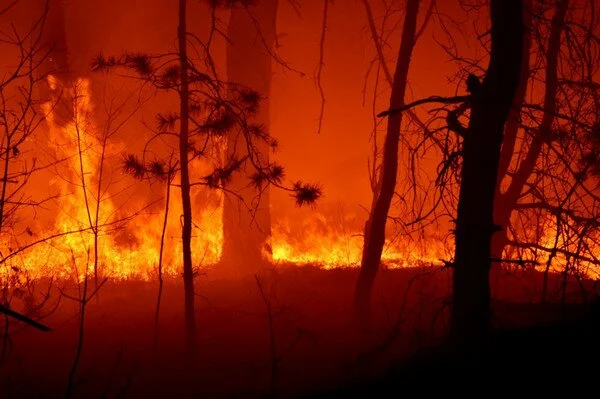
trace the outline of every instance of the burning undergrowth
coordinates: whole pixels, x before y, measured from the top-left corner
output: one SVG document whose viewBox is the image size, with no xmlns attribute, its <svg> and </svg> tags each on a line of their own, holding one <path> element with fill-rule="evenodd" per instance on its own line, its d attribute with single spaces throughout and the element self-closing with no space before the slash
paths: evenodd
<svg viewBox="0 0 600 399">
<path fill-rule="evenodd" d="M 51 102 L 46 105 L 47 138 L 53 159 L 60 160 L 53 168 L 54 175 L 49 182 L 49 188 L 57 195 L 50 206 L 51 228 L 44 231 L 44 224 L 26 229 L 29 233 L 6 244 L 11 251 L 4 255 L 3 267 L 27 271 L 30 276 L 80 280 L 87 271 L 111 278 L 153 280 L 156 276 L 163 220 L 160 181 L 152 183 L 145 178 L 149 168 L 158 168 L 152 160 L 145 162 L 125 152 L 127 145 L 117 140 L 108 142 L 119 133 L 109 127 L 110 115 L 102 122 L 96 117 L 88 80 L 80 79 L 71 89 L 63 87 L 59 90 L 74 97 L 74 121 L 65 125 L 57 123 L 53 118 L 55 111 Z M 360 265 L 365 214 L 343 212 L 340 208 L 324 206 L 321 210 L 307 209 L 301 218 L 279 220 L 274 223 L 271 238 L 272 259 L 274 263 L 321 265 L 328 268 Z M 222 202 L 224 193 L 205 188 L 195 191 L 194 202 L 198 210 L 194 217 L 193 250 L 196 267 L 207 268 L 218 263 L 222 244 Z M 438 264 L 449 257 L 450 247 L 441 239 L 432 238 L 426 246 L 419 241 L 399 237 L 390 240 L 384 253 L 384 262 L 391 267 L 403 267 L 421 264 Z M 177 276 L 180 272 L 179 263 L 181 256 L 179 222 L 182 205 L 176 196 L 172 201 L 166 230 L 165 275 Z M 144 184 L 160 190 L 155 200 L 148 201 L 136 194 Z M 197 160 L 194 164 L 194 173 L 201 176 L 211 169 Z M 49 84 L 56 91 L 61 82 L 50 76 Z M 92 253 L 97 247 L 99 260 L 94 264 Z M 124 170 L 141 181 L 133 183 Z M 162 172 L 170 168 L 161 164 Z"/>
</svg>

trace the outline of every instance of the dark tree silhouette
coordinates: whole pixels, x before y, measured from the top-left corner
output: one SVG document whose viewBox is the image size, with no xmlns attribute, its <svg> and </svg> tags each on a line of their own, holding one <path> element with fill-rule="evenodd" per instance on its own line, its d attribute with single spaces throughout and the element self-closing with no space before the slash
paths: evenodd
<svg viewBox="0 0 600 399">
<path fill-rule="evenodd" d="M 22 314 L 0 304 L 0 313 L 4 314 L 17 320 L 33 327 L 41 331 L 47 332 L 52 330 L 51 328 L 32 319 Z"/>
<path fill-rule="evenodd" d="M 544 265 L 545 274 L 541 289 L 541 299 L 548 299 L 548 272 L 560 270 L 563 275 L 560 289 L 564 300 L 568 280 L 574 278 L 582 288 L 582 281 L 600 262 L 594 251 L 600 229 L 600 215 L 597 210 L 600 197 L 595 193 L 594 160 L 595 147 L 589 139 L 594 136 L 593 122 L 598 118 L 598 86 L 594 79 L 599 70 L 597 29 L 598 18 L 592 1 L 570 2 L 555 1 L 551 2 L 524 1 L 524 30 L 520 83 L 505 127 L 499 166 L 494 207 L 494 221 L 500 227 L 492 239 L 492 294 L 499 298 L 509 294 L 501 277 L 507 273 L 530 271 L 533 265 Z M 415 224 L 402 219 L 403 226 L 431 222 L 456 208 L 455 187 L 461 180 L 462 138 L 466 130 L 460 123 L 469 117 L 469 104 L 463 104 L 453 110 L 444 107 L 434 110 L 423 138 L 410 146 L 421 149 L 407 166 L 412 169 L 407 176 L 419 176 L 413 160 L 426 152 L 424 144 L 438 148 L 444 156 L 435 185 L 439 201 L 432 201 L 432 210 L 421 213 L 422 205 L 412 206 L 419 211 L 414 217 Z M 483 71 L 482 60 L 462 54 L 453 44 L 459 42 L 458 37 L 451 37 L 443 49 L 460 65 L 459 76 L 468 76 L 465 89 L 469 92 L 477 91 L 477 76 L 472 72 Z M 415 186 L 423 187 L 427 198 L 432 194 L 425 175 L 410 179 L 409 188 L 398 195 L 416 195 L 411 191 Z M 460 103 L 460 98 L 428 98 L 420 102 Z M 484 32 L 476 38 L 488 52 L 488 32 Z M 468 10 L 479 13 L 485 5 L 481 3 L 469 3 Z M 440 129 L 435 121 L 446 120 L 447 126 Z M 449 130 L 458 135 L 451 138 Z M 436 132 L 445 132 L 445 136 L 439 136 Z"/>
<path fill-rule="evenodd" d="M 559 60 L 561 45 L 561 36 L 565 26 L 565 19 L 569 4 L 568 0 L 559 0 L 556 4 L 556 10 L 551 22 L 550 32 L 545 51 L 545 73 L 543 115 L 541 122 L 532 137 L 531 144 L 515 172 L 511 174 L 510 185 L 503 191 L 498 183 L 494 212 L 495 221 L 501 229 L 499 233 L 494 236 L 492 243 L 492 256 L 496 259 L 502 259 L 503 252 L 508 243 L 507 231 L 509 227 L 512 213 L 516 209 L 528 181 L 531 177 L 544 147 L 551 136 L 557 110 L 557 95 L 559 88 L 558 76 Z M 531 33 L 526 31 L 523 54 L 527 54 L 527 58 L 522 60 L 521 81 L 516 100 L 505 130 L 505 139 L 502 150 L 499 174 L 499 184 L 509 171 L 509 166 L 513 155 L 518 132 L 520 127 L 520 112 L 524 104 L 524 100 L 527 90 L 529 71 L 529 49 L 531 45 Z M 531 29 L 531 10 L 525 14 L 529 14 L 527 27 Z"/>
<path fill-rule="evenodd" d="M 497 259 L 501 259 L 507 238 L 506 234 L 507 222 L 507 208 L 510 207 L 504 198 L 501 189 L 501 182 L 508 172 L 515 148 L 521 119 L 521 109 L 525 101 L 530 73 L 530 54 L 532 42 L 531 27 L 532 29 L 532 4 L 531 0 L 524 0 L 524 35 L 521 64 L 520 84 L 515 96 L 514 103 L 506 123 L 499 164 L 498 179 L 494 212 L 494 221 L 503 229 L 493 236 L 492 243 L 492 256 Z M 493 268 L 494 271 L 500 268 Z"/>
<path fill-rule="evenodd" d="M 16 0 L 0 6 L 0 17 L 3 23 L 0 32 L 3 38 L 0 45 L 6 60 L 0 80 L 0 169 L 0 240 L 2 244 L 0 251 L 0 314 L 2 321 L 0 332 L 0 367 L 6 358 L 12 333 L 23 323 L 42 331 L 51 331 L 49 327 L 33 319 L 41 317 L 40 311 L 48 304 L 53 283 L 51 278 L 48 284 L 48 291 L 39 298 L 35 288 L 38 284 L 22 266 L 23 262 L 13 259 L 23 247 L 36 244 L 22 244 L 36 235 L 35 227 L 23 223 L 23 215 L 35 211 L 57 197 L 53 195 L 42 196 L 30 191 L 39 172 L 53 166 L 30 156 L 44 120 L 45 115 L 39 104 L 46 101 L 52 105 L 56 104 L 45 97 L 40 98 L 41 87 L 46 85 L 48 70 L 44 66 L 53 53 L 45 40 L 50 12 L 50 0 L 42 1 L 37 9 L 29 10 L 26 21 L 19 21 L 19 12 L 25 4 Z M 14 305 L 20 300 L 24 302 L 25 306 Z"/>
<path fill-rule="evenodd" d="M 600 198 L 594 191 L 595 180 L 592 170 L 594 147 L 588 139 L 594 133 L 593 124 L 597 119 L 598 102 L 597 83 L 593 82 L 599 68 L 597 31 L 598 19 L 593 1 L 555 1 L 551 2 L 524 1 L 524 34 L 520 84 L 505 127 L 499 167 L 493 218 L 500 229 L 492 238 L 492 289 L 494 297 L 502 297 L 508 293 L 502 283 L 502 275 L 515 270 L 514 265 L 520 269 L 536 263 L 544 265 L 545 273 L 541 289 L 541 300 L 549 300 L 549 271 L 561 271 L 563 277 L 560 289 L 564 300 L 568 279 L 574 277 L 580 284 L 590 269 L 600 264 L 594 252 L 600 225 L 597 203 Z M 477 65 L 477 60 L 462 59 L 456 54 L 456 60 L 464 65 L 467 70 Z"/>
<path fill-rule="evenodd" d="M 385 241 L 385 233 L 388 214 L 395 189 L 398 166 L 398 150 L 402 118 L 401 113 L 393 113 L 388 119 L 387 130 L 383 150 L 383 157 L 380 180 L 374 195 L 373 207 L 366 225 L 360 273 L 355 287 L 354 302 L 355 315 L 361 328 L 367 328 L 370 323 L 370 313 L 372 288 L 378 270 Z M 398 108 L 404 105 L 407 80 L 411 57 L 415 44 L 416 26 L 420 0 L 407 0 L 406 11 L 399 52 L 390 98 L 390 109 Z"/>
<path fill-rule="evenodd" d="M 273 50 L 276 33 L 275 29 L 277 13 L 278 0 L 263 0 L 252 4 L 234 4 L 231 8 L 227 37 L 227 77 L 229 81 L 258 94 L 261 98 L 260 106 L 256 113 L 249 118 L 250 123 L 260 125 L 265 132 L 269 131 L 270 117 L 269 99 L 271 83 Z M 221 264 L 226 270 L 237 272 L 257 270 L 265 261 L 264 256 L 270 257 L 271 253 L 269 242 L 271 231 L 270 200 L 270 191 L 268 186 L 255 188 L 246 177 L 258 172 L 252 163 L 247 162 L 241 166 L 245 173 L 233 176 L 228 188 L 237 193 L 246 205 L 241 204 L 237 197 L 225 196 L 223 212 L 223 246 Z M 227 157 L 237 156 L 242 157 L 248 153 L 245 142 L 240 139 L 240 132 L 230 131 L 227 137 Z M 272 149 L 267 142 L 261 141 L 254 144 L 262 163 L 266 165 L 269 161 L 269 153 Z"/>
<path fill-rule="evenodd" d="M 523 4 L 521 0 L 490 0 L 491 29 L 491 51 L 489 64 L 479 92 L 472 95 L 470 121 L 463 140 L 463 162 L 456 222 L 456 242 L 454 266 L 451 325 L 450 338 L 461 344 L 476 344 L 486 337 L 490 324 L 490 290 L 489 273 L 491 262 L 491 238 L 498 229 L 493 220 L 494 201 L 504 126 L 511 109 L 519 82 L 523 43 Z"/>
<path fill-rule="evenodd" d="M 187 1 L 180 0 L 178 18 L 178 40 L 177 59 L 170 53 L 152 55 L 136 53 L 127 53 L 119 57 L 98 55 L 91 66 L 94 71 L 106 71 L 115 68 L 125 68 L 135 72 L 144 84 L 152 85 L 156 90 L 178 93 L 179 112 L 166 112 L 158 115 L 158 129 L 145 146 L 145 152 L 150 151 L 152 145 L 171 145 L 176 138 L 179 159 L 170 159 L 168 167 L 161 158 L 148 162 L 131 153 L 126 156 L 123 163 L 124 169 L 134 177 L 170 178 L 176 172 L 179 176 L 179 184 L 173 183 L 181 189 L 183 213 L 182 221 L 185 339 L 188 354 L 193 357 L 196 332 L 194 279 L 198 265 L 194 265 L 191 246 L 193 221 L 191 195 L 192 187 L 202 187 L 218 190 L 238 198 L 243 206 L 251 208 L 237 192 L 229 187 L 235 173 L 245 173 L 247 179 L 256 188 L 263 189 L 271 185 L 289 192 L 298 205 L 312 204 L 322 194 L 319 186 L 298 181 L 288 186 L 283 184 L 285 174 L 282 166 L 262 159 L 257 143 L 263 142 L 272 147 L 277 144 L 262 127 L 249 121 L 259 110 L 260 96 L 254 91 L 238 84 L 220 80 L 211 53 L 211 41 L 205 42 L 186 31 Z M 237 132 L 241 155 L 231 151 L 224 160 L 221 150 L 224 139 L 233 131 Z M 214 167 L 209 173 L 192 179 L 190 164 L 195 160 L 203 160 Z M 196 55 L 193 59 L 187 51 L 188 46 L 192 46 Z M 243 168 L 244 164 L 252 164 L 252 172 Z M 218 30 L 213 19 L 213 31 L 209 38 Z M 156 152 L 164 153 L 164 147 Z M 165 141 L 157 144 L 159 138 Z"/>
<path fill-rule="evenodd" d="M 189 161 L 189 136 L 190 100 L 187 46 L 187 0 L 179 0 L 178 44 L 180 77 L 179 97 L 180 105 L 179 153 L 181 197 L 183 214 L 182 219 L 183 276 L 184 285 L 185 337 L 187 350 L 193 353 L 196 333 L 194 297 L 194 274 L 192 260 L 191 240 L 192 236 L 192 210 L 190 192 Z"/>
</svg>

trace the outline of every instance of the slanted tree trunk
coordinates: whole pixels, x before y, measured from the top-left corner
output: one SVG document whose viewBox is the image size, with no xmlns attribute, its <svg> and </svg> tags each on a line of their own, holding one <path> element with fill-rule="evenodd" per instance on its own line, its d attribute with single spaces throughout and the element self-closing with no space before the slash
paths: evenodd
<svg viewBox="0 0 600 399">
<path fill-rule="evenodd" d="M 194 280 L 191 249 L 192 215 L 190 192 L 189 163 L 188 157 L 189 147 L 189 90 L 187 44 L 186 10 L 187 0 L 179 0 L 179 15 L 178 36 L 181 83 L 179 92 L 180 102 L 180 125 L 179 140 L 180 162 L 180 180 L 183 215 L 182 236 L 183 260 L 184 300 L 185 324 L 185 342 L 186 348 L 191 356 L 194 349 L 196 331 L 194 297 Z"/>
<path fill-rule="evenodd" d="M 521 124 L 521 109 L 525 101 L 530 73 L 530 53 L 532 41 L 531 37 L 532 19 L 532 0 L 524 0 L 523 9 L 524 34 L 521 64 L 520 81 L 514 101 L 505 126 L 499 164 L 494 207 L 494 220 L 500 230 L 492 236 L 491 256 L 493 260 L 491 267 L 491 293 L 494 297 L 494 290 L 499 288 L 499 282 L 501 274 L 503 254 L 507 241 L 507 231 L 512 210 L 503 195 L 501 188 L 502 181 L 507 176 L 514 153 Z"/>
<path fill-rule="evenodd" d="M 495 230 L 493 217 L 494 201 L 504 126 L 512 106 L 519 83 L 523 43 L 523 0 L 490 0 L 491 20 L 491 55 L 486 75 L 479 90 L 473 94 L 470 120 L 463 143 L 463 163 L 456 223 L 456 242 L 453 281 L 453 301 L 450 337 L 456 344 L 475 345 L 483 341 L 487 336 L 490 324 L 490 289 L 489 274 L 492 236 Z"/>
<path fill-rule="evenodd" d="M 493 236 L 492 243 L 492 256 L 500 260 L 505 244 L 506 238 L 504 221 L 506 220 L 507 206 L 506 202 L 502 196 L 501 184 L 503 179 L 507 176 L 511 161 L 514 154 L 517 141 L 518 132 L 520 128 L 521 110 L 525 100 L 530 73 L 531 27 L 532 20 L 531 5 L 531 0 L 525 0 L 523 17 L 524 25 L 524 34 L 521 65 L 520 81 L 510 113 L 506 123 L 499 164 L 494 211 L 494 220 L 504 230 Z"/>
<path fill-rule="evenodd" d="M 232 8 L 228 31 L 227 62 L 227 75 L 230 82 L 244 86 L 258 93 L 261 97 L 259 109 L 255 115 L 249 116 L 249 122 L 260 125 L 268 131 L 270 123 L 269 97 L 271 87 L 272 63 L 272 50 L 275 40 L 275 30 L 278 0 L 263 0 L 251 5 Z M 261 193 L 260 202 L 257 202 L 257 191 L 246 177 L 252 175 L 255 169 L 250 162 L 245 162 L 243 173 L 235 174 L 228 188 L 240 195 L 243 200 L 252 210 L 239 202 L 238 198 L 228 197 L 224 200 L 223 228 L 224 238 L 221 265 L 233 272 L 251 272 L 264 263 L 263 254 L 270 255 L 271 251 L 268 241 L 271 235 L 270 196 L 268 187 Z M 245 141 L 237 131 L 232 131 L 227 138 L 227 153 L 229 157 L 235 156 L 240 159 L 248 154 Z M 268 162 L 270 149 L 266 143 L 260 141 L 253 144 L 260 154 L 263 166 Z"/>
<path fill-rule="evenodd" d="M 398 165 L 398 154 L 402 113 L 393 113 L 388 118 L 387 130 L 384 145 L 380 182 L 366 226 L 361 267 L 354 294 L 354 306 L 355 316 L 361 329 L 368 329 L 370 324 L 372 287 L 378 270 L 385 241 L 386 222 L 396 184 Z M 407 0 L 405 17 L 397 63 L 394 75 L 389 109 L 396 109 L 403 106 L 411 57 L 415 44 L 415 33 L 420 0 Z"/>
<path fill-rule="evenodd" d="M 546 50 L 544 114 L 540 126 L 535 133 L 526 156 L 511 179 L 511 182 L 505 192 L 501 192 L 500 187 L 501 179 L 507 174 L 508 168 L 514 152 L 514 147 L 520 122 L 519 116 L 526 92 L 527 80 L 529 73 L 529 59 L 524 59 L 522 69 L 520 86 L 516 98 L 513 110 L 507 122 L 501 160 L 495 207 L 495 221 L 503 230 L 494 236 L 492 243 L 492 257 L 500 259 L 507 244 L 506 230 L 509 226 L 511 214 L 517 205 L 526 183 L 532 173 L 543 147 L 550 135 L 556 109 L 556 98 L 558 87 L 558 65 L 561 42 L 561 35 L 564 28 L 565 17 L 568 9 L 569 0 L 559 0 L 551 24 L 551 30 Z M 523 54 L 528 56 L 531 43 L 531 33 L 526 29 Z M 525 23 L 527 29 L 531 23 L 531 13 L 526 13 Z M 531 0 L 524 5 L 531 7 Z"/>
</svg>

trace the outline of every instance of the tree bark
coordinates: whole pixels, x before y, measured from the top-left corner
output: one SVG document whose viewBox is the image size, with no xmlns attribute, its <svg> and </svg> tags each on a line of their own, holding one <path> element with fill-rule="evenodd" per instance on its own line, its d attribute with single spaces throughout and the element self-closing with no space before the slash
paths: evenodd
<svg viewBox="0 0 600 399">
<path fill-rule="evenodd" d="M 491 256 L 494 261 L 491 267 L 491 295 L 499 294 L 502 263 L 498 260 L 503 259 L 503 254 L 508 240 L 507 231 L 509 226 L 512 209 L 504 198 L 501 186 L 503 179 L 507 176 L 514 153 L 521 124 L 521 110 L 525 100 L 530 73 L 530 55 L 532 40 L 531 36 L 532 20 L 532 0 L 523 0 L 523 16 L 524 30 L 520 77 L 520 81 L 514 101 L 505 126 L 499 164 L 494 207 L 494 221 L 501 229 L 492 236 Z"/>
<path fill-rule="evenodd" d="M 389 115 L 383 151 L 383 157 L 380 182 L 369 218 L 366 225 L 362 261 L 354 295 L 354 312 L 361 329 L 368 329 L 371 317 L 371 300 L 373 284 L 379 267 L 385 239 L 386 222 L 396 184 L 398 165 L 398 155 L 400 132 L 402 117 L 401 112 Z M 399 52 L 390 99 L 390 109 L 396 109 L 403 106 L 411 57 L 415 44 L 416 26 L 420 0 L 407 0 L 406 11 Z"/>
<path fill-rule="evenodd" d="M 179 140 L 180 162 L 180 180 L 183 215 L 182 238 L 183 260 L 184 302 L 185 324 L 185 343 L 188 354 L 192 355 L 195 344 L 196 331 L 194 297 L 194 280 L 191 249 L 192 215 L 190 192 L 189 163 L 188 157 L 189 147 L 189 90 L 187 44 L 186 10 L 187 0 L 179 0 L 179 18 L 178 33 L 179 55 L 181 78 L 181 85 L 179 93 L 180 101 L 180 127 Z"/>
<path fill-rule="evenodd" d="M 49 52 L 40 66 L 39 72 L 42 76 L 53 75 L 61 84 L 51 86 L 50 84 L 40 85 L 42 90 L 41 97 L 44 99 L 51 99 L 54 105 L 53 113 L 55 122 L 62 126 L 73 121 L 74 116 L 73 107 L 73 100 L 69 91 L 73 86 L 72 72 L 70 68 L 68 47 L 66 29 L 65 9 L 64 0 L 50 0 L 47 5 L 48 7 L 41 40 L 41 53 Z M 40 9 L 43 10 L 46 5 L 44 1 L 40 1 Z"/>
<path fill-rule="evenodd" d="M 453 281 L 453 304 L 450 329 L 450 339 L 460 345 L 475 345 L 484 341 L 489 331 L 490 323 L 490 283 L 489 278 L 491 247 L 491 241 L 495 228 L 493 217 L 496 188 L 504 125 L 510 112 L 519 83 L 523 43 L 523 0 L 490 0 L 491 22 L 491 55 L 486 75 L 479 91 L 473 94 L 470 122 L 463 143 L 463 164 L 456 224 L 456 242 Z"/>
<path fill-rule="evenodd" d="M 517 205 L 524 187 L 532 173 L 543 147 L 550 135 L 556 109 L 556 98 L 558 87 L 558 64 L 560 52 L 561 39 L 566 13 L 568 9 L 569 0 L 560 0 L 557 4 L 555 13 L 551 23 L 551 29 L 546 52 L 544 112 L 540 126 L 532 138 L 532 142 L 525 157 L 512 177 L 510 184 L 505 192 L 501 192 L 500 187 L 501 180 L 507 173 L 510 162 L 514 152 L 514 145 L 519 127 L 519 116 L 526 92 L 527 80 L 529 73 L 529 59 L 523 59 L 522 66 L 521 81 L 514 106 L 509 117 L 505 131 L 505 140 L 503 145 L 494 213 L 496 222 L 503 231 L 495 235 L 492 241 L 492 256 L 501 260 L 503 251 L 507 243 L 506 230 L 510 223 L 511 214 Z M 526 29 L 523 54 L 528 56 L 531 43 L 531 33 Z M 525 23 L 527 28 L 530 28 L 531 20 L 531 13 L 526 11 Z M 525 4 L 530 6 L 531 0 Z"/>
<path fill-rule="evenodd" d="M 256 115 L 249 116 L 249 123 L 258 124 L 268 131 L 270 123 L 269 97 L 271 87 L 272 63 L 272 49 L 275 42 L 278 0 L 264 0 L 245 7 L 236 7 L 232 9 L 228 28 L 227 67 L 228 81 L 241 85 L 257 92 L 262 98 Z M 243 201 L 253 209 L 252 211 L 239 202 L 238 198 L 226 197 L 224 202 L 223 219 L 223 234 L 224 238 L 221 262 L 221 266 L 236 273 L 253 272 L 264 263 L 263 255 L 271 256 L 271 249 L 268 244 L 271 234 L 270 195 L 268 187 L 261 194 L 260 200 L 257 204 L 257 192 L 246 177 L 254 173 L 255 169 L 250 162 L 245 162 L 243 173 L 235 174 L 228 188 L 240 195 Z M 228 135 L 227 152 L 228 158 L 234 156 L 239 159 L 248 154 L 245 140 L 239 136 L 239 132 L 232 132 Z M 266 165 L 269 160 L 269 145 L 258 140 L 252 144 L 259 150 L 261 164 Z"/>
</svg>

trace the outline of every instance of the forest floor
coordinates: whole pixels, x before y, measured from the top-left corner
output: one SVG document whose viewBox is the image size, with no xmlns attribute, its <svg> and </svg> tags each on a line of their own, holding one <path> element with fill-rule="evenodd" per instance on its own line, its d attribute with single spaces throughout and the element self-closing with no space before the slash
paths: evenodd
<svg viewBox="0 0 600 399">
<path fill-rule="evenodd" d="M 351 300 L 358 269 L 326 270 L 314 267 L 283 266 L 240 278 L 219 277 L 210 273 L 196 277 L 198 338 L 194 362 L 188 359 L 183 343 L 183 289 L 179 279 L 166 279 L 164 289 L 157 337 L 154 325 L 157 283 L 138 281 L 108 281 L 87 305 L 81 360 L 75 373 L 72 398 L 210 398 L 295 397 L 316 392 L 327 392 L 324 397 L 350 397 L 386 386 L 408 370 L 423 370 L 430 377 L 449 374 L 445 370 L 432 375 L 432 367 L 448 367 L 443 354 L 423 355 L 428 348 L 440 342 L 446 327 L 451 273 L 440 268 L 426 267 L 380 271 L 374 289 L 373 324 L 369 338 L 359 334 L 351 321 Z M 55 289 L 42 312 L 47 311 L 60 299 L 57 308 L 41 320 L 54 330 L 46 333 L 31 328 L 13 329 L 4 349 L 6 356 L 0 360 L 0 398 L 45 398 L 64 397 L 79 337 L 78 303 L 68 297 L 77 296 L 76 287 L 63 287 L 64 296 Z M 497 276 L 494 322 L 499 330 L 527 325 L 544 326 L 557 321 L 584 319 L 586 310 L 582 306 L 548 304 L 539 306 L 542 278 L 541 273 L 522 271 Z M 535 355 L 547 363 L 552 360 L 538 354 L 556 346 L 557 327 L 550 331 L 527 332 L 533 337 L 505 338 L 493 349 L 507 357 L 516 347 L 537 342 Z M 558 336 L 580 345 L 597 346 L 587 325 L 572 336 Z M 572 281 L 566 297 L 567 302 L 581 302 L 581 288 Z M 560 298 L 560 276 L 551 276 L 549 287 L 553 298 Z M 551 351 L 554 360 L 562 360 L 556 351 Z M 403 359 L 410 359 L 408 363 L 397 363 Z"/>
</svg>

